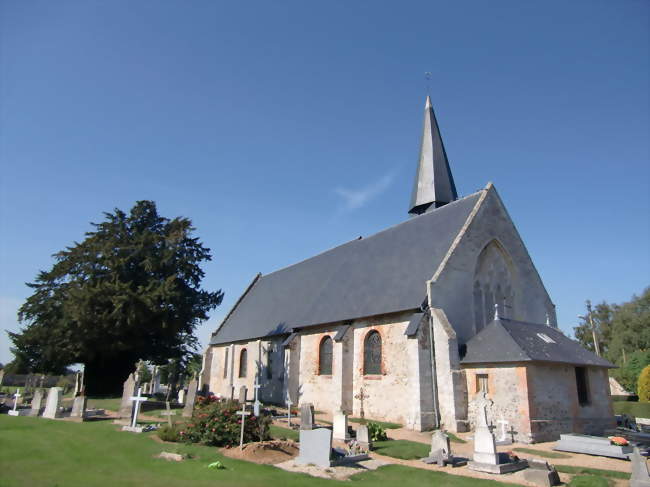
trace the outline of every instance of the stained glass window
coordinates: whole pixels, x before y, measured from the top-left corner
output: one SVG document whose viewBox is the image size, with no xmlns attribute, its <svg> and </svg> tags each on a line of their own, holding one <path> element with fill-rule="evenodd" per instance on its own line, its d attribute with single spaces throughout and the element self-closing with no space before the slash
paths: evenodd
<svg viewBox="0 0 650 487">
<path fill-rule="evenodd" d="M 366 337 L 364 345 L 364 374 L 368 375 L 371 374 L 381 374 L 382 349 L 381 336 L 377 331 L 371 331 Z"/>
<path fill-rule="evenodd" d="M 322 339 L 320 343 L 319 356 L 319 375 L 332 375 L 332 370 L 333 348 L 332 340 L 328 335 Z"/>
<path fill-rule="evenodd" d="M 247 350 L 243 349 L 240 354 L 239 369 L 239 377 L 242 378 L 246 377 L 247 373 Z"/>
</svg>

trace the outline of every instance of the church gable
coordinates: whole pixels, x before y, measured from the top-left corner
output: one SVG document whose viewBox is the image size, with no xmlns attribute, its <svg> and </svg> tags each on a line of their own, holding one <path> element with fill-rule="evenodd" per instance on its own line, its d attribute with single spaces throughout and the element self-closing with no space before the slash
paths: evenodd
<svg viewBox="0 0 650 487">
<path fill-rule="evenodd" d="M 530 256 L 516 228 L 492 184 L 488 184 L 475 211 L 468 219 L 466 225 L 431 281 L 431 306 L 443 309 L 456 332 L 460 343 L 466 342 L 493 320 L 496 306 L 502 317 L 529 322 L 544 323 L 548 319 L 554 326 L 555 322 L 554 307 Z"/>
</svg>

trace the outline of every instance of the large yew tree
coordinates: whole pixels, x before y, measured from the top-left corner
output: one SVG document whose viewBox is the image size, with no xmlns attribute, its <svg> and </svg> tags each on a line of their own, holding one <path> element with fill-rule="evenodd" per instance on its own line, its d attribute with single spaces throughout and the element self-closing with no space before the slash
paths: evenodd
<svg viewBox="0 0 650 487">
<path fill-rule="evenodd" d="M 167 219 L 159 216 L 154 201 L 138 201 L 128 214 L 116 208 L 113 213 L 105 213 L 105 221 L 92 224 L 95 230 L 87 233 L 85 240 L 54 255 L 56 261 L 50 271 L 41 271 L 34 282 L 27 285 L 35 291 L 19 309 L 19 319 L 25 326 L 20 333 L 9 333 L 17 360 L 27 363 L 31 371 L 57 373 L 70 363 L 85 363 L 87 393 L 104 394 L 118 393 L 125 378 L 133 370 L 138 359 L 165 364 L 170 357 L 180 359 L 196 350 L 195 328 L 222 300 L 224 293 L 203 291 L 200 286 L 204 273 L 199 265 L 211 259 L 210 250 L 192 235 L 194 228 L 188 218 Z"/>
</svg>

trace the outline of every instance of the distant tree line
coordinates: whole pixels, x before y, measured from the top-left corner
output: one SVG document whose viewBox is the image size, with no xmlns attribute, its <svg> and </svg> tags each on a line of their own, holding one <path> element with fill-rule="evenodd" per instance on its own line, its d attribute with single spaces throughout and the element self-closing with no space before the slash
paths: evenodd
<svg viewBox="0 0 650 487">
<path fill-rule="evenodd" d="M 650 364 L 650 287 L 647 287 L 640 296 L 634 295 L 630 301 L 619 304 L 602 302 L 594 307 L 591 313 L 591 317 L 601 355 L 619 367 L 610 371 L 610 375 L 618 380 L 625 389 L 631 392 L 636 392 L 638 377 L 644 367 Z M 588 312 L 574 329 L 575 337 L 584 347 L 591 351 L 595 351 L 592 329 Z"/>
</svg>

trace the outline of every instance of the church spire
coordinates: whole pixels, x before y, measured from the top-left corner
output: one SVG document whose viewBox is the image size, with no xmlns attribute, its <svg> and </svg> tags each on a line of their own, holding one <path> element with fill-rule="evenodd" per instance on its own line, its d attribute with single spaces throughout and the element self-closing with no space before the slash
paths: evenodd
<svg viewBox="0 0 650 487">
<path fill-rule="evenodd" d="M 457 193 L 440 133 L 433 109 L 430 97 L 426 97 L 424 122 L 420 153 L 410 205 L 409 214 L 416 215 L 423 213 L 427 210 L 437 208 L 457 199 Z"/>
</svg>

